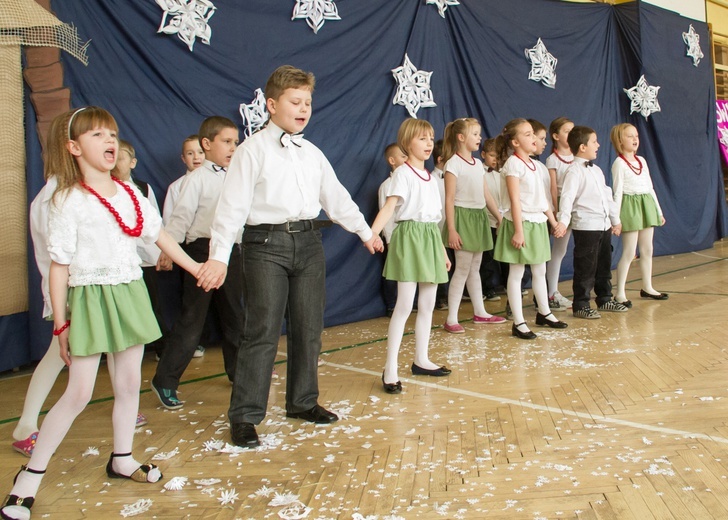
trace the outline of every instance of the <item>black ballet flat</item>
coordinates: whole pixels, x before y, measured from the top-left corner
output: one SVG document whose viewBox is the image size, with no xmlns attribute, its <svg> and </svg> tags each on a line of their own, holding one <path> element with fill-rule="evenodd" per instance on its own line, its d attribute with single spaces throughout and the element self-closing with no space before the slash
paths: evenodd
<svg viewBox="0 0 728 520">
<path fill-rule="evenodd" d="M 518 327 L 527 323 L 523 322 L 519 324 L 512 324 L 512 335 L 519 338 L 519 339 L 532 340 L 537 338 L 537 335 L 530 330 L 525 332 L 521 332 Z"/>
<path fill-rule="evenodd" d="M 669 299 L 669 295 L 665 293 L 651 294 L 641 289 L 640 292 L 640 297 L 643 298 L 651 299 L 656 300 L 665 300 Z"/>
<path fill-rule="evenodd" d="M 413 363 L 411 366 L 411 371 L 413 375 L 424 375 L 436 377 L 441 377 L 449 375 L 452 371 L 446 367 L 442 366 L 436 369 L 425 369 Z"/>
<path fill-rule="evenodd" d="M 23 517 L 29 519 L 31 515 L 30 511 L 34 503 L 34 497 L 20 497 L 16 495 L 9 495 L 6 502 L 0 510 L 0 517 L 4 520 L 14 520 L 14 517 L 11 517 L 5 514 L 4 509 L 12 506 L 23 508 L 27 510 L 27 515 Z M 40 471 L 28 468 L 26 465 L 23 465 L 13 479 L 13 484 L 15 484 L 20 473 L 24 471 L 35 474 L 43 475 L 46 471 Z"/>
<path fill-rule="evenodd" d="M 161 471 L 159 479 L 152 481 L 148 480 L 149 474 L 153 469 L 159 469 L 155 464 L 145 464 L 141 465 L 130 475 L 124 475 L 117 472 L 113 469 L 112 462 L 114 458 L 131 456 L 131 453 L 118 454 L 112 453 L 106 466 L 106 473 L 109 478 L 124 478 L 143 483 L 154 483 L 159 481 L 162 477 Z"/>
<path fill-rule="evenodd" d="M 389 394 L 400 394 L 402 391 L 402 386 L 400 380 L 395 383 L 385 383 L 384 378 L 384 371 L 382 377 L 382 382 L 384 391 Z"/>
<path fill-rule="evenodd" d="M 536 325 L 541 326 L 547 326 L 551 328 L 560 329 L 564 329 L 568 327 L 568 324 L 559 320 L 553 321 L 547 319 L 548 315 L 553 317 L 553 314 L 551 313 L 544 315 L 540 313 L 537 313 L 536 318 Z"/>
</svg>

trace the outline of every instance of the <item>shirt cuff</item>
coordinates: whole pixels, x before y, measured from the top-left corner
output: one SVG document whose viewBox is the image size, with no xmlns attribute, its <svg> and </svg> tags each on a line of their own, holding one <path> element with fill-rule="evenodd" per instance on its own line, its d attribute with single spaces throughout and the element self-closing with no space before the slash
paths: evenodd
<svg viewBox="0 0 728 520">
<path fill-rule="evenodd" d="M 367 227 L 367 228 L 357 233 L 360 238 L 362 242 L 366 242 L 372 238 L 373 234 L 372 229 Z"/>
<path fill-rule="evenodd" d="M 209 260 L 215 260 L 223 263 L 227 266 L 229 264 L 230 254 L 231 256 L 232 245 L 227 247 L 212 241 L 210 243 L 210 249 Z"/>
</svg>

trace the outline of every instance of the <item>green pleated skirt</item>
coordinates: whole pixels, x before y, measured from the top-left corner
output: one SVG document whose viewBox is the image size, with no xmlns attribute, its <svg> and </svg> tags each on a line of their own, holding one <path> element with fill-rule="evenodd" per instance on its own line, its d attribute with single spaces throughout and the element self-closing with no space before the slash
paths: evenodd
<svg viewBox="0 0 728 520">
<path fill-rule="evenodd" d="M 462 208 L 455 205 L 455 227 L 461 238 L 462 244 L 462 250 L 474 252 L 493 250 L 493 243 L 490 231 L 490 222 L 486 208 L 480 209 Z M 445 247 L 448 247 L 449 234 L 447 226 L 443 226 L 442 239 Z"/>
<path fill-rule="evenodd" d="M 641 194 L 637 195 L 623 195 L 620 213 L 620 218 L 622 225 L 622 232 L 638 231 L 644 229 L 661 225 L 661 219 L 654 199 L 651 194 Z"/>
<path fill-rule="evenodd" d="M 548 261 L 551 257 L 548 227 L 547 222 L 537 223 L 529 221 L 523 221 L 523 229 L 525 246 L 517 250 L 510 242 L 516 230 L 511 220 L 504 218 L 497 236 L 494 252 L 494 258 L 498 261 L 511 264 L 530 264 L 537 265 Z"/>
<path fill-rule="evenodd" d="M 86 356 L 95 354 L 120 352 L 134 345 L 147 344 L 162 336 L 152 308 L 145 283 L 140 279 L 127 284 L 78 286 L 69 288 L 68 301 L 71 323 L 69 330 L 69 343 L 72 356 Z"/>
<path fill-rule="evenodd" d="M 418 282 L 438 284 L 448 282 L 448 276 L 445 261 L 444 252 L 439 229 L 436 223 L 426 223 L 410 221 L 399 222 L 392 235 L 384 267 L 383 275 L 386 279 L 405 282 Z"/>
</svg>

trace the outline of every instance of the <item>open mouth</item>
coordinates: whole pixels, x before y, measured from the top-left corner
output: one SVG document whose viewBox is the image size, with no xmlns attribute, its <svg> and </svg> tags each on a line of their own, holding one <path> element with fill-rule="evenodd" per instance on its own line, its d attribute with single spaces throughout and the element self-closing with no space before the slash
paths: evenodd
<svg viewBox="0 0 728 520">
<path fill-rule="evenodd" d="M 104 153 L 104 157 L 108 160 L 112 161 L 115 160 L 116 154 L 116 150 L 112 148 L 111 149 L 107 149 Z"/>
</svg>

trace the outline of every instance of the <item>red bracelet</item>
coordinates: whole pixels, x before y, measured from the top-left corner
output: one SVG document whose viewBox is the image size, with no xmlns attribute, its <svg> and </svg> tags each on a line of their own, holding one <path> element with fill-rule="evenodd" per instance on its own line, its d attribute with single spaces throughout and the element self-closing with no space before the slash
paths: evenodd
<svg viewBox="0 0 728 520">
<path fill-rule="evenodd" d="M 60 329 L 55 329 L 53 330 L 53 334 L 54 336 L 58 336 L 64 332 L 67 328 L 69 328 L 71 321 L 67 320 L 64 325 L 59 328 Z"/>
</svg>

